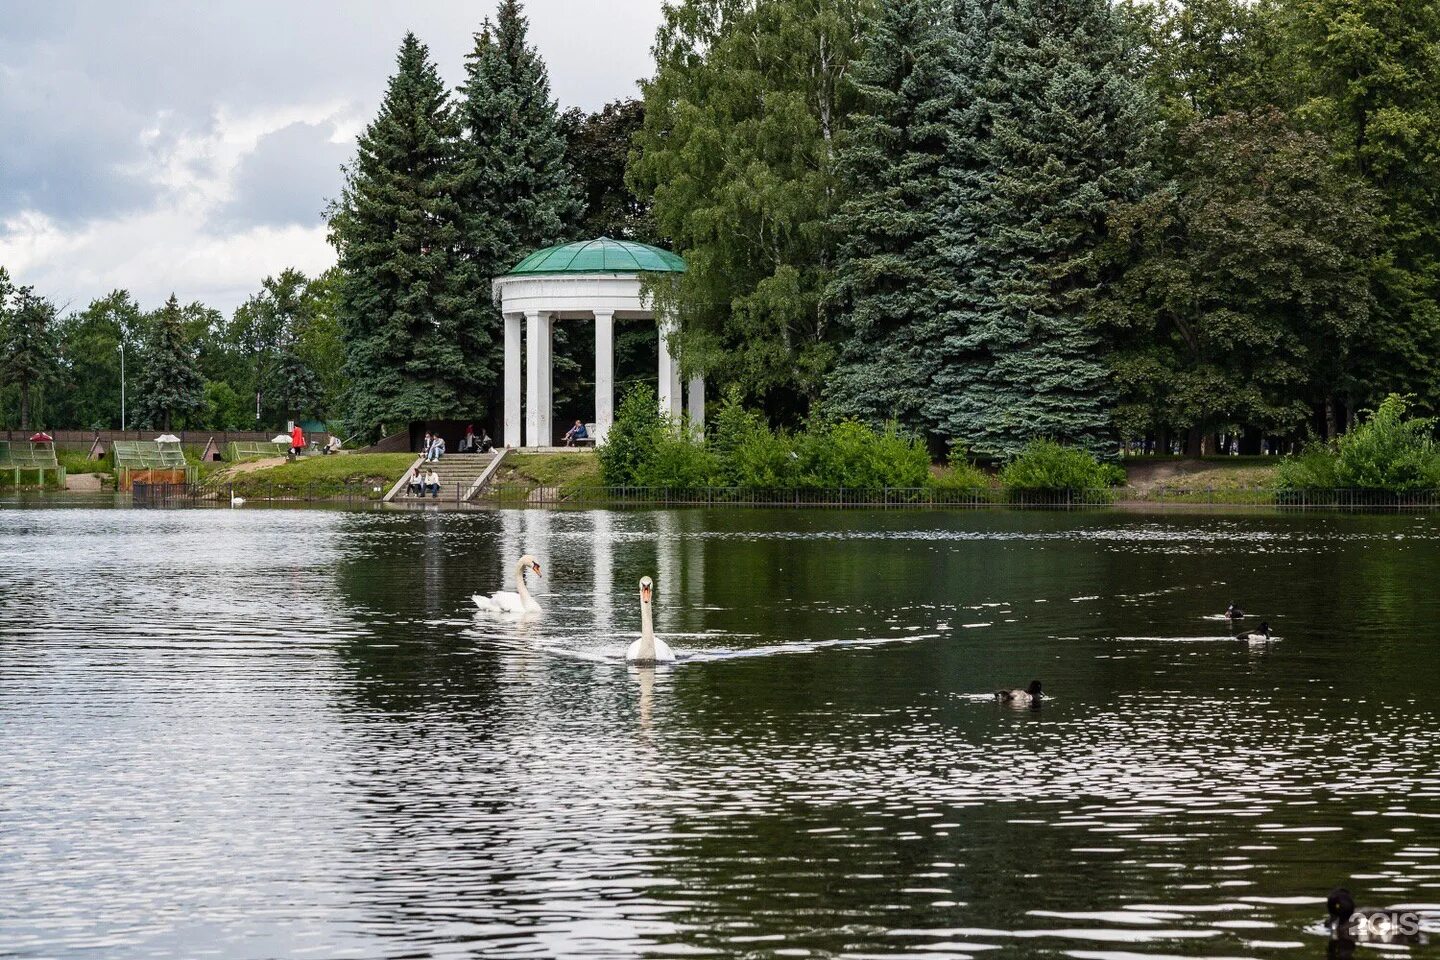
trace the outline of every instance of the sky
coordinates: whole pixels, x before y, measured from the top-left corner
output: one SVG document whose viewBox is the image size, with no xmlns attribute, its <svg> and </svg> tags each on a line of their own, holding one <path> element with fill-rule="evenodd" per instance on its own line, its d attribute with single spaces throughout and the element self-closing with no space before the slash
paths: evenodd
<svg viewBox="0 0 1440 960">
<path fill-rule="evenodd" d="M 326 201 L 340 193 L 341 169 L 378 106 L 404 32 L 412 29 L 427 46 L 448 84 L 458 85 L 474 34 L 497 0 L 168 0 L 0 0 L 0 267 L 70 311 L 116 288 L 129 289 L 148 310 L 173 293 L 229 312 L 258 288 L 262 279 L 290 265 L 315 274 L 334 263 L 321 215 Z M 662 0 L 526 0 L 531 40 L 546 61 L 559 107 L 594 108 L 638 93 L 637 81 L 652 71 L 651 49 Z"/>
</svg>

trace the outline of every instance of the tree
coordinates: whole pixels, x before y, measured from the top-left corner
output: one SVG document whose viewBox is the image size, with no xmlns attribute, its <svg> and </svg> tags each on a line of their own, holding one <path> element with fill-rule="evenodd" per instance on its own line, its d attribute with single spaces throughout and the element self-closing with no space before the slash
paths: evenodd
<svg viewBox="0 0 1440 960">
<path fill-rule="evenodd" d="M 928 428 L 926 389 L 931 344 L 926 335 L 937 317 L 954 305 L 954 266 L 948 255 L 955 208 L 954 147 L 960 90 L 953 63 L 960 42 L 948 7 L 935 0 L 881 0 L 869 27 L 864 52 L 852 68 L 858 106 L 850 131 L 841 140 L 835 161 L 849 198 L 840 208 L 832 229 L 839 245 L 827 297 L 841 334 L 840 361 L 827 393 L 836 411 L 879 426 L 893 418 L 912 431 Z"/>
<path fill-rule="evenodd" d="M 204 384 L 186 325 L 186 314 L 173 293 L 164 306 L 146 317 L 147 335 L 142 358 L 142 371 L 137 386 L 136 421 L 166 431 L 173 429 L 178 422 L 203 410 L 205 405 Z"/>
<path fill-rule="evenodd" d="M 638 196 L 626 183 L 625 174 L 635 140 L 644 123 L 644 106 L 641 101 L 630 99 L 608 103 L 600 111 L 588 114 L 578 108 L 571 108 L 559 116 L 559 129 L 565 141 L 565 162 L 575 174 L 582 194 L 583 206 L 575 233 L 580 238 L 608 237 L 650 243 L 657 241 L 649 204 Z"/>
<path fill-rule="evenodd" d="M 378 115 L 359 139 L 357 156 L 347 170 L 342 196 L 329 210 L 330 240 L 337 250 L 340 281 L 339 309 L 346 342 L 349 416 L 357 431 L 372 435 L 384 424 L 393 427 L 414 420 L 450 416 L 470 401 L 485 373 L 471 365 L 475 336 L 473 289 L 461 284 L 461 211 L 457 200 L 455 147 L 458 127 L 449 97 L 425 46 L 412 34 L 405 35 Z"/>
<path fill-rule="evenodd" d="M 19 426 L 22 431 L 31 429 L 32 405 L 35 391 L 57 380 L 59 376 L 60 345 L 56 327 L 56 310 L 51 302 L 35 294 L 31 286 L 15 287 L 4 268 L 0 266 L 0 379 L 12 381 L 19 390 Z"/>
<path fill-rule="evenodd" d="M 469 404 L 486 403 L 493 407 L 500 368 L 501 318 L 491 299 L 491 282 L 532 251 L 561 241 L 575 229 L 581 208 L 579 193 L 566 160 L 566 148 L 544 61 L 527 41 L 528 26 L 519 0 L 501 0 L 495 21 L 486 20 L 467 59 L 465 80 L 459 89 L 460 132 L 455 196 L 462 215 L 462 347 L 473 376 L 472 392 L 464 398 Z"/>
<path fill-rule="evenodd" d="M 1323 138 L 1293 130 L 1280 112 L 1272 110 L 1228 114 L 1195 123 L 1178 143 L 1177 157 L 1186 157 L 1174 180 L 1139 201 L 1118 206 L 1111 219 L 1112 244 L 1107 253 L 1119 276 L 1096 311 L 1116 345 L 1111 362 L 1118 390 L 1116 423 L 1127 437 L 1184 435 L 1187 453 L 1199 454 L 1204 433 L 1243 427 L 1246 452 L 1259 453 L 1261 435 L 1295 435 L 1312 415 L 1339 395 L 1353 407 L 1356 383 L 1348 350 L 1367 323 L 1372 302 L 1366 268 L 1374 243 L 1374 191 L 1333 166 Z"/>
<path fill-rule="evenodd" d="M 834 243 L 829 228 L 842 198 L 833 165 L 834 142 L 849 120 L 851 95 L 845 82 L 871 2 L 862 0 L 685 0 L 666 6 L 655 46 L 657 72 L 643 84 L 645 116 L 627 179 L 637 194 L 652 202 L 657 229 L 686 259 L 688 268 L 675 287 L 655 285 L 656 305 L 681 326 L 676 345 L 684 371 L 706 373 L 717 386 L 735 385 L 774 417 L 797 421 L 820 393 L 834 358 L 833 336 L 821 300 L 830 276 Z"/>
<path fill-rule="evenodd" d="M 1440 0 L 1293 0 L 1285 6 L 1303 100 L 1296 114 L 1301 122 L 1326 135 L 1341 167 L 1379 190 L 1378 227 L 1381 242 L 1371 267 L 1376 297 L 1376 312 L 1355 358 L 1360 379 L 1371 386 L 1358 402 L 1374 403 L 1391 390 L 1415 394 L 1418 405 L 1428 411 L 1440 409 L 1440 197 Z"/>
<path fill-rule="evenodd" d="M 1137 77 L 1128 27 L 1106 0 L 963 0 L 959 6 L 962 36 L 987 36 L 990 44 L 961 59 L 961 73 L 974 71 L 976 120 L 963 133 L 962 166 L 973 173 L 961 179 L 961 219 L 984 228 L 963 236 L 955 251 L 956 268 L 964 277 L 956 309 L 944 319 L 948 332 L 937 346 L 934 409 L 937 433 L 966 444 L 975 454 L 995 458 L 1011 457 L 1036 437 L 1079 445 L 1106 456 L 1113 452 L 1106 364 L 1089 315 L 1101 283 L 1093 262 L 1110 205 L 1142 197 L 1152 176 L 1150 162 L 1156 127 L 1152 101 Z"/>
<path fill-rule="evenodd" d="M 241 362 L 229 380 L 255 401 L 252 407 L 266 423 L 279 424 L 303 415 L 325 415 L 328 400 L 336 397 L 344 348 L 334 310 L 336 284 L 333 275 L 313 282 L 297 269 L 288 268 L 262 282 L 262 289 L 237 308 L 224 338 Z"/>
<path fill-rule="evenodd" d="M 132 349 L 142 324 L 141 308 L 126 290 L 117 290 L 91 302 L 85 310 L 70 315 L 61 322 L 60 333 L 62 343 L 64 388 L 56 404 L 57 422 L 70 426 L 102 429 L 120 426 L 121 390 L 120 344 Z M 131 398 L 138 370 L 137 356 L 132 352 L 125 370 L 126 388 Z"/>
</svg>

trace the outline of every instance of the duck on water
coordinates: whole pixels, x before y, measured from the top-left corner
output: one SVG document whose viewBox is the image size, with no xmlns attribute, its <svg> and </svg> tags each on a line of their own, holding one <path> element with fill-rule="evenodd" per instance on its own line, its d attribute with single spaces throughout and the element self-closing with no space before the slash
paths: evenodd
<svg viewBox="0 0 1440 960">
<path fill-rule="evenodd" d="M 1000 702 L 1023 706 L 1039 706 L 1043 700 L 1041 680 L 1032 680 L 1027 688 L 1023 689 L 1000 690 L 996 692 L 995 697 Z"/>
</svg>

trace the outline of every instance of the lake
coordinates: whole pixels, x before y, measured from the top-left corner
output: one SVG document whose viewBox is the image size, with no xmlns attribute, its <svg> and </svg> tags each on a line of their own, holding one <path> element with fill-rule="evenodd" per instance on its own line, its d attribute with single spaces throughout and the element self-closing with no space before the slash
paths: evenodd
<svg viewBox="0 0 1440 960">
<path fill-rule="evenodd" d="M 1364 903 L 1440 909 L 1440 588 L 1440 517 L 1008 511 L 356 512 L 243 508 L 238 510 L 0 510 L 0 956 L 25 957 L 952 957 L 1323 957 L 1323 897 L 1342 882 Z M 485 619 L 469 596 L 510 586 L 515 558 L 528 550 L 542 563 L 539 619 Z M 656 628 L 685 658 L 672 668 L 630 669 L 621 660 L 639 625 L 638 579 L 656 579 Z M 1218 615 L 1232 600 L 1275 629 L 1271 643 L 1235 641 Z M 1039 711 L 999 705 L 988 694 L 1040 678 L 1050 698 Z"/>
</svg>

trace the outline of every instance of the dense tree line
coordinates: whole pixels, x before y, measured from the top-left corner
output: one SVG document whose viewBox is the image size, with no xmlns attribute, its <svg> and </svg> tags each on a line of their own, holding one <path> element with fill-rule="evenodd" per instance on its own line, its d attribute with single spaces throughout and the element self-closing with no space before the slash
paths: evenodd
<svg viewBox="0 0 1440 960">
<path fill-rule="evenodd" d="M 1257 453 L 1263 441 L 1333 436 L 1393 389 L 1411 393 L 1422 411 L 1440 407 L 1440 305 L 1437 301 L 1440 97 L 1440 5 L 1433 0 L 1176 0 L 1163 4 L 1075 0 L 688 0 L 669 7 L 657 46 L 657 75 L 645 85 L 645 125 L 632 156 L 631 182 L 652 200 L 658 230 L 691 264 L 675 299 L 690 360 L 782 419 L 818 404 L 877 423 L 892 419 L 932 440 L 1003 459 L 1037 436 L 1112 452 L 1120 439 L 1209 451 L 1222 433 Z"/>
<path fill-rule="evenodd" d="M 229 319 L 198 302 L 183 305 L 175 295 L 153 310 L 145 310 L 128 291 L 118 290 L 62 317 L 54 304 L 29 287 L 17 286 L 0 266 L 0 427 L 11 429 L 119 429 L 122 425 L 122 369 L 127 429 L 275 430 L 291 419 L 338 417 L 345 388 L 343 365 L 344 351 L 335 304 L 336 275 L 333 270 L 313 279 L 292 268 L 264 281 L 261 290 L 238 307 Z"/>
<path fill-rule="evenodd" d="M 614 103 L 593 114 L 558 110 L 518 0 L 505 0 L 477 32 L 458 88 L 447 88 L 421 40 L 405 36 L 379 112 L 362 136 L 328 220 L 339 266 L 319 279 L 281 273 L 227 321 L 197 303 L 144 311 L 122 290 L 64 318 L 32 291 L 0 279 L 0 412 L 56 424 L 114 423 L 121 339 L 139 360 L 126 370 L 136 414 L 155 422 L 249 425 L 304 410 L 342 417 L 363 436 L 429 416 L 497 420 L 502 335 L 489 283 L 535 247 L 603 234 L 665 245 L 687 258 L 687 274 L 651 292 L 677 320 L 680 363 L 784 427 L 822 411 L 917 433 L 937 457 L 948 449 L 1000 460 L 1042 438 L 1112 454 L 1120 442 L 1206 453 L 1225 435 L 1247 452 L 1341 433 L 1391 392 L 1407 393 L 1422 416 L 1440 408 L 1440 0 L 679 0 L 666 6 L 642 100 Z M 557 326 L 557 414 L 588 415 L 593 344 L 586 328 Z M 620 381 L 653 377 L 654 326 L 618 329 Z"/>
</svg>

